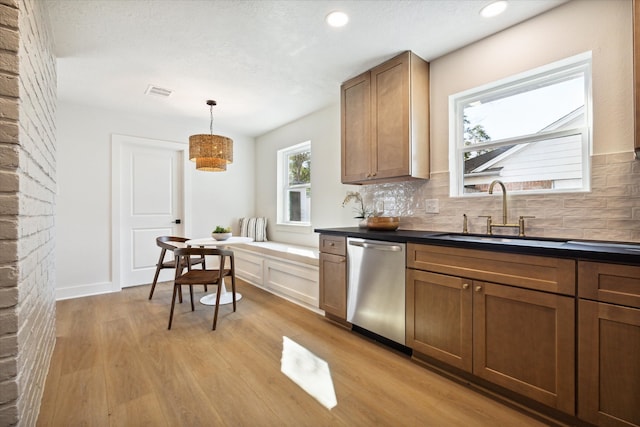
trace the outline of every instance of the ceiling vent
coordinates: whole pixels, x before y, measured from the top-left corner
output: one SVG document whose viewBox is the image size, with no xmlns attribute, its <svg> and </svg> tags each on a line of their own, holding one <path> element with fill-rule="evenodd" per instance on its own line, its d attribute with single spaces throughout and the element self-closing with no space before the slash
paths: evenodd
<svg viewBox="0 0 640 427">
<path fill-rule="evenodd" d="M 145 94 L 149 95 L 153 95 L 163 97 L 169 97 L 172 93 L 174 91 L 164 88 L 163 88 L 153 85 L 150 84 L 147 88 L 145 92 Z"/>
</svg>

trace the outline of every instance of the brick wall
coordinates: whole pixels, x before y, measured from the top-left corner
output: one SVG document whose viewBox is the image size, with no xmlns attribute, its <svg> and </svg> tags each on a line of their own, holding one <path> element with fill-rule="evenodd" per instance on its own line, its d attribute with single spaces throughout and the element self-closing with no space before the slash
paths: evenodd
<svg viewBox="0 0 640 427">
<path fill-rule="evenodd" d="M 508 195 L 508 218 L 510 223 L 517 223 L 517 218 L 521 215 L 536 217 L 526 220 L 527 235 L 531 236 L 576 239 L 640 242 L 640 161 L 634 159 L 634 153 L 630 152 L 598 155 L 592 156 L 592 191 L 587 193 L 565 193 L 545 195 Z M 462 232 L 463 216 L 465 212 L 469 219 L 469 231 L 473 233 L 486 233 L 486 219 L 478 216 L 491 214 L 498 223 L 502 218 L 502 199 L 501 190 L 497 190 L 492 197 L 449 197 L 449 173 L 433 173 L 430 181 L 421 181 L 361 186 L 361 192 L 366 203 L 372 207 L 377 200 L 384 200 L 384 208 L 401 217 L 401 229 Z M 439 214 L 429 214 L 425 212 L 425 199 L 439 199 Z M 500 230 L 506 234 L 509 230 Z"/>
<path fill-rule="evenodd" d="M 0 0 L 0 425 L 35 425 L 50 359 L 55 342 L 55 169 L 55 130 L 56 78 L 51 33 L 40 0 Z"/>
</svg>

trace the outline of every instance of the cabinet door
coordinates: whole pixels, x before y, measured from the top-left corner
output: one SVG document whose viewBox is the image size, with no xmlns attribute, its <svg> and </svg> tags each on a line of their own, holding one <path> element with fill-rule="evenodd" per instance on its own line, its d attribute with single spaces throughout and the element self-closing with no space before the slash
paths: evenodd
<svg viewBox="0 0 640 427">
<path fill-rule="evenodd" d="M 411 175 L 410 166 L 410 61 L 409 51 L 380 65 L 371 70 L 371 83 L 372 103 L 371 107 L 372 123 L 372 178 L 377 179 L 406 176 Z"/>
<path fill-rule="evenodd" d="M 471 372 L 472 364 L 472 294 L 469 281 L 456 277 L 409 269 L 407 269 L 407 301 L 406 305 L 407 345 L 417 352 L 434 358 L 464 370 Z"/>
<path fill-rule="evenodd" d="M 341 89 L 341 178 L 343 183 L 356 183 L 366 181 L 371 176 L 371 118 L 370 107 L 371 103 L 370 80 L 370 73 L 366 72 L 342 84 Z"/>
<path fill-rule="evenodd" d="M 625 307 L 580 299 L 579 303 L 578 390 L 578 417 L 596 425 L 617 426 L 640 426 L 640 309 Z"/>
<path fill-rule="evenodd" d="M 496 384 L 572 415 L 575 413 L 575 343 L 575 319 L 575 299 L 568 297 L 478 281 L 473 281 L 474 374 Z"/>
<path fill-rule="evenodd" d="M 346 319 L 347 286 L 346 271 L 346 257 L 330 254 L 320 253 L 320 308 L 333 315 L 345 321 Z"/>
</svg>

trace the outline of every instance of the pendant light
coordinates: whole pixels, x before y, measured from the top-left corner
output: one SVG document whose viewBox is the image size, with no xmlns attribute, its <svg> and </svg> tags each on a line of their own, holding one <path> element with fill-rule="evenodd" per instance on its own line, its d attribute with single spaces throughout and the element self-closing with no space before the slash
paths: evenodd
<svg viewBox="0 0 640 427">
<path fill-rule="evenodd" d="M 189 137 L 189 159 L 196 162 L 196 170 L 207 171 L 226 171 L 227 165 L 233 163 L 233 140 L 227 137 L 213 134 L 213 106 L 217 105 L 216 101 L 207 99 L 206 103 L 210 108 L 210 134 L 197 134 Z"/>
</svg>

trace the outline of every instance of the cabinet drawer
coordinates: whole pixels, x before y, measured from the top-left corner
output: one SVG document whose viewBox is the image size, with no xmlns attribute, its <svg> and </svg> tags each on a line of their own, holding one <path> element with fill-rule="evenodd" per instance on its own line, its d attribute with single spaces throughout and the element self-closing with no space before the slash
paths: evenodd
<svg viewBox="0 0 640 427">
<path fill-rule="evenodd" d="M 437 246 L 413 244 L 407 244 L 407 267 L 473 279 L 568 295 L 575 295 L 576 272 L 574 260 L 536 256 Z"/>
<path fill-rule="evenodd" d="M 325 235 L 320 236 L 319 248 L 320 252 L 327 253 L 344 256 L 346 255 L 346 237 L 341 236 Z"/>
<path fill-rule="evenodd" d="M 583 261 L 578 261 L 578 293 L 579 297 L 628 306 L 640 308 L 640 266 L 635 266 Z"/>
</svg>

